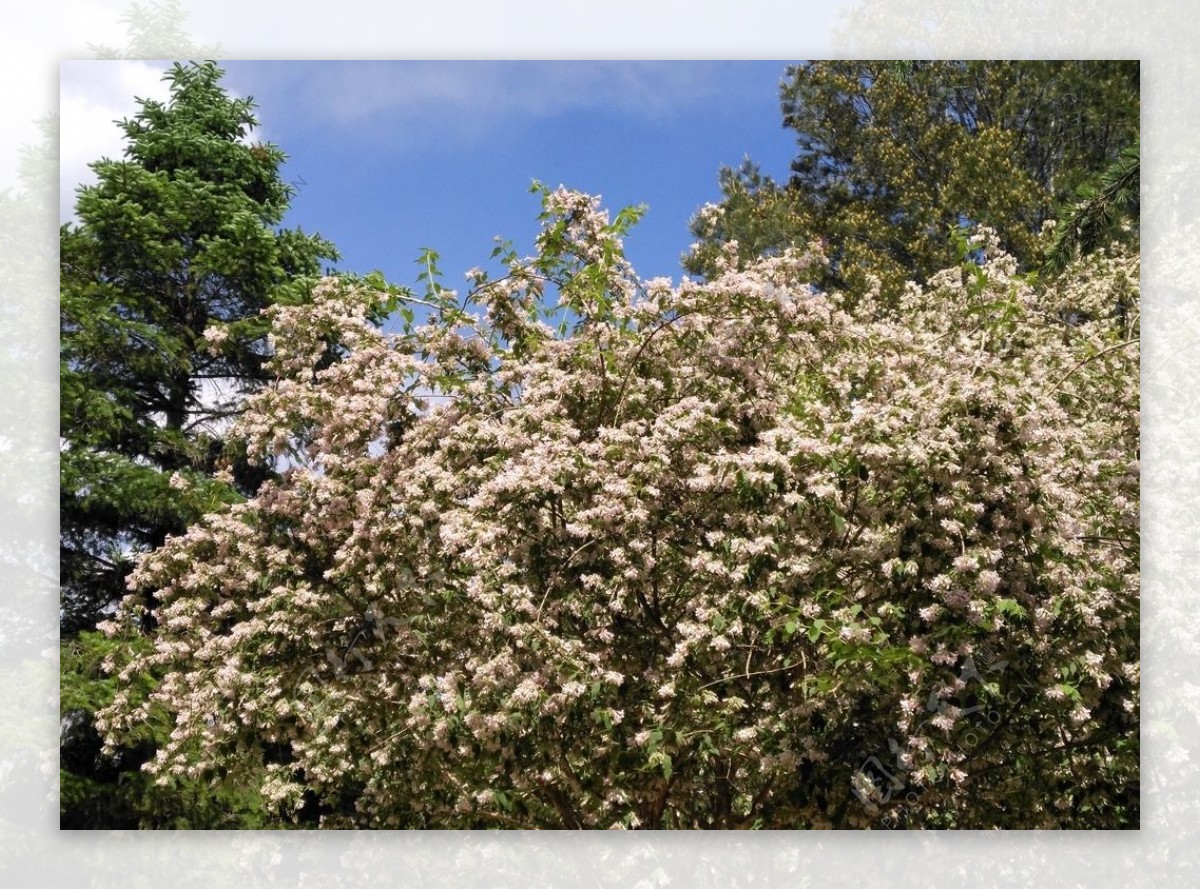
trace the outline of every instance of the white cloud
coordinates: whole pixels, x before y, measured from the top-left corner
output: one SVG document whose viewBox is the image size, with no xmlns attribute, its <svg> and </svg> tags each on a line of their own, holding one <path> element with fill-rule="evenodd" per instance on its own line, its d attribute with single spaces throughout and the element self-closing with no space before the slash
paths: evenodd
<svg viewBox="0 0 1200 890">
<path fill-rule="evenodd" d="M 645 114 L 659 111 L 679 98 L 694 99 L 711 91 L 715 84 L 707 65 L 643 62 L 516 62 L 436 62 L 364 64 L 337 67 L 323 83 L 326 110 L 348 119 L 362 117 L 378 110 L 423 110 L 431 107 L 485 114 L 515 113 L 544 116 L 579 107 L 618 104 L 628 111 Z"/>
<path fill-rule="evenodd" d="M 102 158 L 120 159 L 125 145 L 123 134 L 117 122 L 135 115 L 138 110 L 137 97 L 162 101 L 169 97 L 169 85 L 161 79 L 164 72 L 164 63 L 133 61 L 76 61 L 62 63 L 60 86 L 60 221 L 72 220 L 76 188 L 83 184 L 93 184 L 97 179 L 87 165 Z"/>
<path fill-rule="evenodd" d="M 379 119 L 424 139 L 448 135 L 479 135 L 492 127 L 523 118 L 542 118 L 577 109 L 607 107 L 647 117 L 683 113 L 694 104 L 737 89 L 723 78 L 724 63 L 702 62 L 360 62 L 285 68 L 294 81 L 299 103 L 310 110 L 314 125 L 369 128 Z"/>
<path fill-rule="evenodd" d="M 291 124 L 365 132 L 393 143 L 429 143 L 436 139 L 474 140 L 513 123 L 585 108 L 611 108 L 645 117 L 685 114 L 692 105 L 740 87 L 724 62 L 421 62 L 253 63 L 253 81 L 289 93 L 288 106 L 305 111 Z M 167 64 L 160 61 L 65 61 L 61 68 L 60 107 L 60 220 L 72 220 L 76 187 L 96 181 L 88 165 L 102 157 L 120 158 L 124 148 L 123 135 L 116 121 L 132 116 L 139 110 L 134 96 L 162 100 L 169 96 L 168 86 L 161 78 Z M 259 128 L 252 138 L 269 140 L 271 134 Z"/>
</svg>

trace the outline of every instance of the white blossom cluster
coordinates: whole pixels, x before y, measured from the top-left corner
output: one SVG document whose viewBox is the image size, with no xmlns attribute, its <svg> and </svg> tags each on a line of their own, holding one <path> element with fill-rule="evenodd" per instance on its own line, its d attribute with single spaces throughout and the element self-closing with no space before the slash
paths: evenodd
<svg viewBox="0 0 1200 890">
<path fill-rule="evenodd" d="M 173 730 L 148 767 L 157 776 L 260 776 L 266 801 L 294 808 L 306 790 L 331 804 L 327 823 L 379 827 L 850 827 L 870 825 L 860 761 L 893 741 L 923 792 L 905 811 L 911 825 L 1050 827 L 1116 805 L 1138 773 L 1138 258 L 1106 253 L 1080 263 L 1054 287 L 1030 285 L 985 232 L 986 262 L 947 270 L 887 308 L 868 294 L 820 294 L 809 285 L 817 248 L 726 269 L 711 282 L 639 281 L 620 255 L 620 230 L 587 195 L 548 192 L 539 252 L 493 281 L 477 270 L 468 300 L 444 291 L 427 298 L 423 317 L 388 335 L 367 320 L 382 296 L 349 281 L 325 279 L 307 304 L 274 312 L 276 383 L 252 400 L 236 433 L 263 462 L 286 457 L 282 474 L 251 500 L 211 516 L 142 561 L 124 610 L 108 631 L 132 639 L 127 659 L 110 667 L 122 683 L 147 673 L 160 679 L 144 701 L 121 694 L 99 722 L 113 744 L 165 719 Z M 1001 654 L 1026 683 L 955 684 L 960 664 L 982 646 Z M 969 748 L 959 737 L 977 700 L 1000 715 Z M 146 590 L 153 592 L 156 627 L 148 644 L 133 645 Z"/>
</svg>

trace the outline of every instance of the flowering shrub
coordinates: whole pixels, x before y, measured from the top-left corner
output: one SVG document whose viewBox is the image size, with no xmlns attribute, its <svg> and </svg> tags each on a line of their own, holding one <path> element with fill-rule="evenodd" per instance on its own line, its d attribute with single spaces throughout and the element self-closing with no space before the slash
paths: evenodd
<svg viewBox="0 0 1200 890">
<path fill-rule="evenodd" d="M 236 432 L 251 453 L 284 469 L 256 498 L 213 514 L 142 561 L 112 635 L 136 634 L 153 591 L 154 642 L 110 667 L 124 680 L 159 678 L 149 695 L 121 694 L 100 720 L 112 743 L 165 724 L 171 739 L 146 767 L 160 777 L 261 777 L 264 798 L 285 812 L 315 799 L 328 826 L 653 828 L 1028 827 L 1136 826 L 1138 669 L 1138 258 L 1099 254 L 1048 287 L 1031 285 L 985 230 L 966 249 L 963 263 L 908 291 L 898 311 L 884 312 L 871 294 L 820 293 L 807 283 L 823 261 L 816 247 L 738 267 L 731 256 L 710 282 L 639 281 L 622 256 L 621 239 L 635 213 L 611 221 L 591 197 L 546 191 L 536 257 L 506 256 L 502 278 L 474 271 L 464 298 L 432 281 L 422 299 L 360 281 L 324 279 L 309 306 L 273 307 L 276 383 L 251 400 Z M 388 334 L 367 320 L 398 297 L 403 328 Z"/>
</svg>

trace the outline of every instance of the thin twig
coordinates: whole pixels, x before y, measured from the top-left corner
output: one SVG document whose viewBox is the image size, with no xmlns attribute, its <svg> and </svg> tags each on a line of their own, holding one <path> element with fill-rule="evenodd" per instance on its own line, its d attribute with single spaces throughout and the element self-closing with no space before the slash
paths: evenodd
<svg viewBox="0 0 1200 890">
<path fill-rule="evenodd" d="M 1052 386 L 1048 394 L 1053 395 L 1065 381 L 1086 364 L 1105 354 L 1140 342 L 1140 338 L 1134 338 L 1134 339 L 1120 343 L 1102 350 L 1080 361 L 1065 375 Z"/>
<path fill-rule="evenodd" d="M 775 673 L 794 669 L 797 665 L 794 663 L 779 668 L 763 670 L 746 673 L 741 673 L 724 677 L 698 687 L 697 692 L 722 683 L 734 680 Z"/>
</svg>

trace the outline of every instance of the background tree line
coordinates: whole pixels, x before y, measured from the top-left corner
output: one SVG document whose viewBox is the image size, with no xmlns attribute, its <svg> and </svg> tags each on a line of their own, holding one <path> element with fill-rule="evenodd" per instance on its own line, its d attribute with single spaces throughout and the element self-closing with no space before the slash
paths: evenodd
<svg viewBox="0 0 1200 890">
<path fill-rule="evenodd" d="M 831 256 L 828 287 L 864 289 L 877 277 L 885 294 L 894 299 L 908 279 L 920 283 L 957 260 L 951 230 L 978 224 L 991 226 L 1024 269 L 1059 269 L 1075 249 L 1094 249 L 1112 238 L 1136 244 L 1136 223 L 1138 208 L 1139 67 L 1137 61 L 1005 62 L 815 61 L 788 67 L 780 89 L 783 125 L 796 133 L 797 150 L 787 182 L 778 183 L 752 162 L 720 171 L 721 201 L 702 210 L 691 224 L 699 243 L 683 260 L 689 272 L 707 274 L 723 245 L 736 241 L 738 255 L 745 258 L 776 252 L 798 240 L 821 238 Z M 1039 236 L 1046 222 L 1061 222 L 1048 249 Z"/>
</svg>

